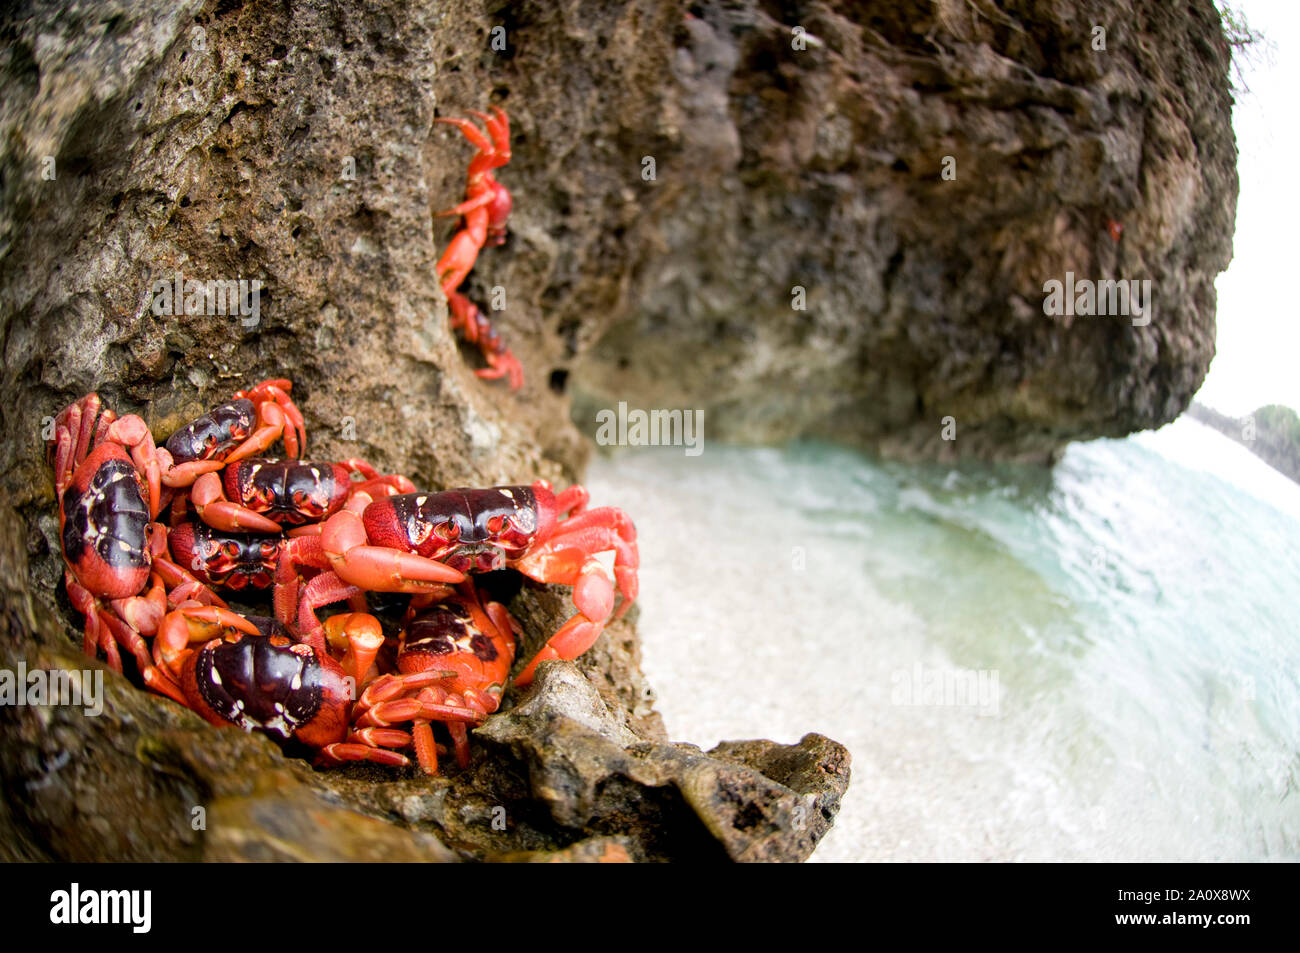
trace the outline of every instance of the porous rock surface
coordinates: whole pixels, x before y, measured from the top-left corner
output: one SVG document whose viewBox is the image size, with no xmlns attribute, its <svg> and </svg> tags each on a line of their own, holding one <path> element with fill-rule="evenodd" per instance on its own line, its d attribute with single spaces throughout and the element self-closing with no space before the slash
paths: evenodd
<svg viewBox="0 0 1300 953">
<path fill-rule="evenodd" d="M 0 324 L 4 343 L 0 406 L 0 669 L 103 670 L 81 654 L 81 620 L 66 601 L 46 443 L 56 411 L 93 388 L 119 413 L 139 412 L 160 437 L 259 378 L 288 376 L 307 419 L 311 457 L 360 457 L 430 487 L 579 479 L 588 446 L 570 421 L 561 365 L 597 328 L 584 317 L 626 290 L 626 262 L 602 228 L 573 235 L 563 222 L 566 193 L 598 185 L 573 179 L 591 125 L 574 117 L 592 106 L 514 61 L 523 44 L 546 44 L 568 64 L 574 44 L 598 42 L 585 13 L 539 5 L 515 15 L 494 5 L 310 2 L 109 2 L 22 3 L 0 22 Z M 575 664 L 553 663 L 472 737 L 473 764 L 434 779 L 364 764 L 318 772 L 264 738 L 217 727 L 107 671 L 103 714 L 49 704 L 0 706 L 0 852 L 6 859 L 505 860 L 805 859 L 828 828 L 848 781 L 847 753 L 816 734 L 791 747 L 752 741 L 706 753 L 667 741 L 640 667 L 634 609 Z M 481 305 L 499 284 L 508 307 L 492 314 L 523 360 L 529 381 L 521 394 L 473 377 L 478 355 L 455 344 L 433 267 L 453 224 L 432 214 L 461 200 L 471 146 L 434 116 L 456 114 L 500 101 L 515 119 L 515 160 L 502 175 L 516 194 L 511 244 L 487 250 L 469 290 Z M 228 315 L 154 313 L 153 282 L 258 279 L 263 287 L 256 323 Z M 572 611 L 567 589 L 515 581 L 504 597 L 525 627 L 521 661 Z M 681 12 L 648 4 L 599 14 L 626 56 L 647 32 L 667 52 Z M 510 46 L 491 51 L 488 31 L 504 21 Z"/>
<path fill-rule="evenodd" d="M 603 92 L 623 118 L 612 131 L 598 109 L 584 140 L 615 153 L 608 166 L 631 170 L 643 155 L 655 158 L 653 182 L 617 170 L 611 183 L 583 174 L 573 212 L 602 208 L 610 243 L 625 251 L 625 288 L 595 305 L 606 316 L 603 336 L 578 362 L 576 418 L 589 431 L 602 407 L 703 409 L 705 439 L 765 442 L 812 434 L 902 458 L 1050 460 L 1071 440 L 1118 436 L 1170 422 L 1189 405 L 1215 353 L 1215 276 L 1229 264 L 1237 193 L 1236 148 L 1231 126 L 1230 50 L 1211 0 L 901 0 L 789 3 L 693 3 L 693 17 L 672 26 L 672 46 L 657 59 L 654 35 L 638 47 L 636 77 Z M 1146 325 L 1134 326 L 1131 315 L 1045 315 L 1044 285 L 1069 273 L 1088 279 L 1150 280 L 1154 303 Z M 627 108 L 648 59 L 662 75 L 652 110 Z M 603 60 L 586 38 L 619 35 L 595 24 L 582 34 L 583 62 L 594 72 Z M 620 215 L 619 195 L 638 204 L 636 219 Z M 535 52 L 533 75 L 545 74 L 545 53 Z"/>
</svg>

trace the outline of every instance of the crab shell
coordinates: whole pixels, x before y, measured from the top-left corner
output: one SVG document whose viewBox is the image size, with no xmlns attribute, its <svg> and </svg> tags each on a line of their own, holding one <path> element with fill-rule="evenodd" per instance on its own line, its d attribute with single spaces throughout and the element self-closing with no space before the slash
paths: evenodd
<svg viewBox="0 0 1300 953">
<path fill-rule="evenodd" d="M 240 635 L 210 640 L 185 660 L 180 685 L 192 708 L 213 725 L 233 724 L 248 732 L 259 730 L 286 740 L 292 738 L 314 749 L 344 740 L 354 687 L 334 660 L 319 656 L 309 646 L 280 635 Z"/>
<path fill-rule="evenodd" d="M 419 612 L 406 622 L 401 634 L 397 662 L 400 673 L 411 674 L 434 670 L 456 673 L 454 677 L 441 685 L 446 692 L 481 698 L 489 712 L 496 710 L 507 682 L 516 647 L 513 632 L 499 630 L 478 606 L 470 602 L 456 600 L 433 605 Z"/>
<path fill-rule="evenodd" d="M 406 551 L 441 562 L 461 572 L 481 572 L 506 568 L 506 561 L 521 558 L 536 542 L 545 540 L 553 533 L 557 521 L 554 495 L 541 487 L 517 485 L 486 488 L 456 488 L 434 493 L 416 493 L 391 496 L 368 505 L 362 517 L 371 544 Z"/>
<path fill-rule="evenodd" d="M 86 588 L 107 599 L 123 599 L 139 594 L 148 580 L 152 564 L 149 537 L 150 514 L 146 503 L 142 480 L 129 454 L 118 444 L 106 442 L 96 447 L 78 468 L 60 500 L 60 529 L 63 555 L 67 565 Z"/>
<path fill-rule="evenodd" d="M 237 590 L 246 589 L 265 590 L 274 582 L 282 536 L 268 534 L 244 534 L 226 533 L 199 522 L 183 521 L 170 530 L 168 540 L 173 559 L 205 584 Z"/>
<path fill-rule="evenodd" d="M 238 503 L 282 525 L 298 525 L 321 520 L 342 508 L 351 490 L 350 473 L 338 463 L 283 460 L 251 457 L 226 467 L 223 482 L 227 499 Z"/>
<path fill-rule="evenodd" d="M 255 406 L 250 400 L 241 398 L 216 407 L 173 433 L 164 444 L 174 463 L 179 464 L 201 460 L 219 459 L 250 436 L 256 426 L 257 418 Z"/>
</svg>

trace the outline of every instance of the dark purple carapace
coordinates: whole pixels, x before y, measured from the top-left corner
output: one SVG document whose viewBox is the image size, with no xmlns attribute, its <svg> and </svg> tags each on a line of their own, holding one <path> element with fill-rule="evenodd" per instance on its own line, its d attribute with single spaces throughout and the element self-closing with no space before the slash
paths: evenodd
<svg viewBox="0 0 1300 953">
<path fill-rule="evenodd" d="M 263 636 L 291 639 L 291 635 L 286 626 L 274 617 L 255 615 L 249 615 L 244 617 L 255 626 Z"/>
<path fill-rule="evenodd" d="M 277 535 L 227 533 L 198 522 L 186 521 L 174 526 L 169 534 L 169 543 L 173 559 L 205 584 L 236 590 L 249 589 L 264 590 L 273 585 L 282 537 Z"/>
<path fill-rule="evenodd" d="M 193 679 L 198 693 L 213 713 L 247 731 L 260 730 L 288 739 L 320 712 L 324 692 L 325 669 L 305 645 L 296 645 L 283 635 L 271 634 L 258 636 L 245 635 L 236 640 L 214 640 L 195 653 L 193 661 Z"/>
<path fill-rule="evenodd" d="M 296 525 L 318 521 L 335 512 L 345 503 L 350 489 L 350 476 L 348 470 L 339 464 L 310 462 L 291 460 L 279 461 L 260 458 L 249 458 L 226 467 L 224 478 L 224 487 L 227 498 L 282 525 Z"/>
<path fill-rule="evenodd" d="M 420 613 L 404 628 L 402 656 L 429 655 L 445 655 L 458 652 L 467 652 L 484 662 L 494 662 L 498 657 L 498 651 L 492 639 L 480 629 L 465 606 L 454 603 L 436 605 Z"/>
<path fill-rule="evenodd" d="M 363 519 L 368 536 L 373 543 L 403 549 L 434 559 L 462 572 L 481 572 L 504 568 L 506 560 L 521 557 L 538 535 L 540 521 L 535 493 L 531 486 L 504 486 L 485 489 L 461 488 L 426 494 L 408 494 L 389 497 L 367 507 Z"/>
<path fill-rule="evenodd" d="M 256 425 L 257 413 L 251 400 L 240 398 L 211 410 L 171 435 L 164 446 L 176 464 L 217 458 L 247 439 Z"/>
<path fill-rule="evenodd" d="M 125 451 L 115 445 L 105 443 L 96 448 L 83 465 L 85 477 L 73 481 L 65 490 L 61 502 L 63 517 L 61 538 L 64 557 L 69 565 L 79 567 L 102 583 L 104 596 L 123 598 L 137 594 L 147 578 L 151 562 L 148 540 L 150 517 L 138 474 Z M 99 560 L 109 571 L 97 571 L 88 566 L 88 560 Z"/>
</svg>

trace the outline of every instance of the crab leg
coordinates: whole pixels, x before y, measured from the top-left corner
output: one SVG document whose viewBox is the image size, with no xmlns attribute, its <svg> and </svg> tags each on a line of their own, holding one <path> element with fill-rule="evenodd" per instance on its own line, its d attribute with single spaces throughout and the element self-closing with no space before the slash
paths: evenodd
<svg viewBox="0 0 1300 953">
<path fill-rule="evenodd" d="M 391 766 L 405 766 L 409 764 L 409 759 L 399 753 L 383 747 L 371 747 L 367 745 L 347 742 L 341 742 L 328 745 L 319 750 L 315 763 L 320 766 L 339 766 L 352 761 L 368 761 Z"/>
<path fill-rule="evenodd" d="M 119 643 L 131 652 L 142 669 L 152 663 L 140 629 L 156 628 L 161 618 L 157 613 L 162 590 L 156 585 L 147 596 L 113 601 L 114 612 L 107 611 L 90 591 L 80 584 L 71 572 L 65 570 L 65 580 L 69 597 L 75 609 L 85 616 L 83 650 L 88 657 L 95 657 L 98 648 L 104 650 L 108 666 L 116 672 L 122 673 Z M 125 619 L 118 618 L 114 613 L 120 605 L 127 615 Z M 165 611 L 165 600 L 162 605 Z"/>
<path fill-rule="evenodd" d="M 269 379 L 261 382 L 249 390 L 236 392 L 235 399 L 247 399 L 253 402 L 258 412 L 259 429 L 227 459 L 236 460 L 259 453 L 260 449 L 244 450 L 254 440 L 262 440 L 257 435 L 265 428 L 279 428 L 282 432 L 275 435 L 283 437 L 287 457 L 297 459 L 306 449 L 305 421 L 301 413 L 289 395 L 293 385 L 288 379 Z"/>
<path fill-rule="evenodd" d="M 539 582 L 578 585 L 577 578 L 580 572 L 584 572 L 587 555 L 613 550 L 615 554 L 614 573 L 627 605 L 634 601 L 638 593 L 637 569 L 639 565 L 639 556 L 634 542 L 607 526 L 581 526 L 573 532 L 568 531 L 569 526 L 601 511 L 595 510 L 566 522 L 545 544 L 516 562 L 513 567 Z"/>
<path fill-rule="evenodd" d="M 430 776 L 436 776 L 438 772 L 438 748 L 434 739 L 431 726 L 428 721 L 418 721 L 413 726 L 411 735 L 418 763 L 423 773 Z"/>
<path fill-rule="evenodd" d="M 101 408 L 101 401 L 96 393 L 91 393 L 66 407 L 56 418 L 56 430 L 54 464 L 56 491 L 60 497 L 71 481 L 78 462 L 84 460 L 89 450 Z"/>
<path fill-rule="evenodd" d="M 485 717 L 483 713 L 471 708 L 425 700 L 422 693 L 415 697 L 384 702 L 366 711 L 357 719 L 356 724 L 361 727 L 389 727 L 393 724 L 416 719 L 433 720 L 451 722 L 482 722 Z"/>
<path fill-rule="evenodd" d="M 319 535 L 303 538 L 291 538 L 283 540 L 276 561 L 275 582 L 273 592 L 273 613 L 276 619 L 286 626 L 292 626 L 298 616 L 303 585 L 297 567 L 302 566 L 328 571 L 329 564 L 319 546 Z M 316 623 L 313 615 L 313 628 Z"/>
<path fill-rule="evenodd" d="M 463 723 L 457 722 L 447 723 L 447 728 L 453 739 L 455 752 L 458 764 L 463 768 L 468 767 L 470 760 L 470 754 L 467 729 Z"/>
<path fill-rule="evenodd" d="M 583 485 L 575 484 L 555 495 L 555 504 L 557 511 L 570 513 L 570 520 L 585 511 L 589 501 L 589 492 Z M 544 485 L 546 489 L 550 489 L 549 483 L 545 481 L 537 481 Z"/>
<path fill-rule="evenodd" d="M 161 507 L 161 467 L 152 435 L 142 418 L 133 414 L 118 419 L 110 409 L 100 414 L 101 402 L 97 394 L 91 393 L 66 408 L 56 417 L 56 433 L 54 452 L 55 488 L 60 497 L 71 481 L 76 468 L 86 457 L 92 444 L 97 446 L 107 440 L 121 445 L 129 451 L 133 462 L 144 477 L 149 490 L 148 501 L 151 519 L 156 517 Z M 74 432 L 76 436 L 75 449 L 72 442 Z"/>
<path fill-rule="evenodd" d="M 324 571 L 300 588 L 297 605 L 297 628 L 302 640 L 320 652 L 325 652 L 324 628 L 315 613 L 318 608 L 345 600 L 349 601 L 355 597 L 364 594 L 362 589 L 345 582 L 332 571 Z M 287 610 L 287 599 L 276 598 L 277 610 L 283 602 Z M 289 625 L 293 620 L 280 619 Z"/>
<path fill-rule="evenodd" d="M 523 687 L 531 683 L 535 675 L 536 667 L 543 661 L 560 659 L 572 661 L 587 651 L 596 642 L 604 627 L 603 623 L 596 623 L 584 615 L 579 614 L 572 617 L 563 625 L 527 664 L 514 681 L 516 686 Z"/>
<path fill-rule="evenodd" d="M 471 162 L 467 173 L 471 190 L 480 178 L 493 169 L 506 165 L 511 159 L 509 140 L 509 122 L 506 113 L 499 107 L 493 107 L 493 115 L 471 110 L 471 114 L 483 121 L 491 140 L 467 119 L 440 116 L 436 121 L 456 126 L 466 138 L 479 152 Z"/>
<path fill-rule="evenodd" d="M 399 474 L 382 474 L 374 467 L 365 461 L 357 458 L 348 458 L 339 464 L 351 473 L 359 473 L 364 479 L 351 486 L 351 493 L 363 492 L 368 493 L 378 492 L 387 495 L 394 495 L 415 492 L 416 486 L 406 477 Z"/>
<path fill-rule="evenodd" d="M 574 602 L 580 612 L 569 619 L 528 663 L 515 680 L 515 685 L 524 686 L 532 681 L 537 666 L 540 662 L 553 659 L 575 660 L 592 646 L 601 633 L 613 609 L 614 597 L 613 579 L 605 565 L 593 557 L 584 557 L 579 553 L 576 559 L 583 560 L 575 579 L 561 567 L 563 563 L 574 559 L 574 550 L 564 550 L 552 555 L 548 568 L 556 575 L 548 575 L 547 581 L 571 583 L 574 587 Z"/>
<path fill-rule="evenodd" d="M 437 217 L 441 217 L 465 215 L 470 212 L 488 205 L 494 198 L 493 192 L 487 191 L 450 209 L 436 213 Z"/>
<path fill-rule="evenodd" d="M 161 578 L 168 592 L 168 600 L 173 608 L 185 601 L 195 601 L 221 608 L 229 608 L 224 600 L 209 588 L 172 560 L 155 556 L 153 563 L 153 568 Z"/>
<path fill-rule="evenodd" d="M 146 687 L 175 701 L 182 706 L 189 708 L 190 704 L 179 685 L 165 669 L 152 665 L 143 670 L 142 676 Z"/>
<path fill-rule="evenodd" d="M 234 449 L 226 455 L 225 462 L 230 463 L 261 454 L 283 437 L 287 457 L 296 458 L 298 447 L 294 428 L 288 425 L 283 411 L 274 403 L 268 401 L 257 407 L 258 425 L 252 434 Z"/>
<path fill-rule="evenodd" d="M 495 151 L 493 144 L 471 121 L 462 118 L 448 117 L 436 117 L 435 122 L 456 126 L 469 142 L 483 154 L 491 154 Z"/>
<path fill-rule="evenodd" d="M 98 602 L 91 592 L 79 584 L 73 574 L 69 571 L 64 573 L 69 598 L 75 609 L 85 616 L 83 647 L 84 653 L 93 659 L 96 655 L 98 648 L 104 648 L 109 667 L 117 672 L 122 673 L 121 663 L 111 631 L 101 620 L 107 617 L 107 612 L 102 615 Z"/>
<path fill-rule="evenodd" d="M 182 489 L 191 486 L 201 475 L 220 471 L 225 465 L 223 460 L 196 460 L 176 465 L 169 451 L 164 448 L 158 448 L 157 453 L 162 471 L 162 482 L 167 486 L 174 489 Z M 180 496 L 175 498 L 184 501 L 184 497 Z"/>
</svg>

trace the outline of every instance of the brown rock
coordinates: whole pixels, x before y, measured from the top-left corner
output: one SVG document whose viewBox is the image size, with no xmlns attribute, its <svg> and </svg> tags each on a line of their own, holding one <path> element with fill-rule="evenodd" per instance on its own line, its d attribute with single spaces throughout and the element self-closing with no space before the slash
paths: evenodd
<svg viewBox="0 0 1300 953">
<path fill-rule="evenodd" d="M 475 734 L 489 744 L 504 746 L 511 756 L 525 763 L 533 795 L 546 804 L 556 825 L 576 830 L 609 832 L 633 830 L 644 859 L 718 859 L 723 855 L 737 861 L 798 861 L 806 859 L 829 828 L 849 780 L 849 757 L 845 748 L 819 735 L 807 735 L 797 746 L 781 746 L 769 741 L 726 743 L 705 755 L 692 745 L 644 742 L 626 729 L 620 718 L 607 708 L 586 678 L 571 663 L 553 662 L 539 666 L 536 686 L 512 712 L 494 717 Z"/>
<path fill-rule="evenodd" d="M 665 75 L 638 99 L 632 78 L 601 93 L 623 119 L 612 132 L 597 109 L 580 135 L 631 163 L 654 156 L 654 182 L 602 177 L 585 169 L 607 154 L 598 147 L 582 155 L 583 184 L 565 224 L 588 234 L 597 214 L 630 279 L 604 313 L 603 333 L 575 366 L 575 421 L 595 433 L 597 411 L 617 406 L 703 409 L 705 439 L 763 443 L 816 435 L 905 458 L 1051 459 L 1071 440 L 1118 436 L 1168 423 L 1187 407 L 1214 356 L 1215 278 L 1230 262 L 1237 182 L 1228 45 L 1211 0 L 1172 5 L 1160 0 L 1045 0 L 1013 4 L 932 2 L 766 4 L 755 2 L 692 4 L 693 17 L 671 25 L 672 50 L 645 36 L 635 62 Z M 1148 325 L 1135 327 L 1130 316 L 1047 316 L 1044 284 L 1069 272 L 1079 278 L 1151 280 L 1153 303 Z M 545 45 L 528 42 L 515 62 L 550 81 Z M 590 281 L 557 289 L 562 311 L 575 314 Z M 587 75 L 602 72 L 603 60 L 590 49 L 572 58 Z M 628 226 L 621 194 L 641 208 Z M 587 36 L 603 38 L 615 29 L 598 21 Z M 1094 49 L 1094 26 L 1105 27 L 1105 50 Z M 1108 232 L 1112 221 L 1124 226 L 1118 242 Z M 591 274 L 579 261 L 562 273 Z M 577 340 L 595 337 L 584 322 Z M 956 439 L 944 439 L 949 416 Z"/>
</svg>

